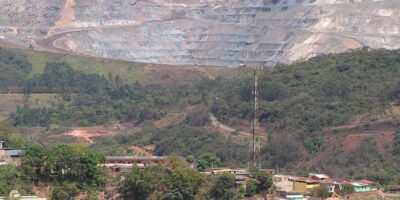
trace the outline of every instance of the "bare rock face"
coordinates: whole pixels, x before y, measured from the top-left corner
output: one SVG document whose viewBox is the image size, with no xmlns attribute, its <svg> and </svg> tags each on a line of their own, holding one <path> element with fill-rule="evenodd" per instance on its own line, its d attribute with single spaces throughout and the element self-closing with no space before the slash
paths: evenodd
<svg viewBox="0 0 400 200">
<path fill-rule="evenodd" d="M 342 52 L 352 49 L 364 47 L 395 49 L 400 47 L 400 1 L 396 0 L 34 0 L 0 0 L 0 38 L 41 49 L 69 53 L 73 53 L 119 59 L 180 65 L 206 65 L 234 67 L 240 64 L 270 66 L 279 62 L 288 63 L 309 58 L 321 54 Z"/>
</svg>

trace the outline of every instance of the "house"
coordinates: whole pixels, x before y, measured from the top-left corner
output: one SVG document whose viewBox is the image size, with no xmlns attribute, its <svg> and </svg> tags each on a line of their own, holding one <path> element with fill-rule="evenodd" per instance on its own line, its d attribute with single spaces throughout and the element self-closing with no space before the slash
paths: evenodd
<svg viewBox="0 0 400 200">
<path fill-rule="evenodd" d="M 365 179 L 358 181 L 361 182 L 365 184 L 371 185 L 375 182 L 368 180 Z"/>
<path fill-rule="evenodd" d="M 328 188 L 329 192 L 329 193 L 333 193 L 336 192 L 336 193 L 343 189 L 343 185 L 346 184 L 342 182 L 341 179 L 337 179 L 333 178 L 334 179 L 328 178 L 330 179 L 327 179 L 320 181 L 320 185 L 322 186 L 326 186 Z"/>
<path fill-rule="evenodd" d="M 356 181 L 352 182 L 349 184 L 353 185 L 354 189 L 354 192 L 358 193 L 359 192 L 370 192 L 371 190 L 371 185 L 360 181 Z"/>
<path fill-rule="evenodd" d="M 342 179 L 341 182 L 344 183 L 351 184 L 349 183 L 354 182 L 350 179 Z"/>
<path fill-rule="evenodd" d="M 247 181 L 250 177 L 250 174 L 248 170 L 246 169 L 240 169 L 222 168 L 208 168 L 210 169 L 206 169 L 205 172 L 201 172 L 201 173 L 209 176 L 214 176 L 215 178 L 215 175 L 223 173 L 229 173 L 234 175 L 235 179 L 235 183 L 241 185 L 245 185 Z"/>
<path fill-rule="evenodd" d="M 135 165 L 140 168 L 144 168 L 147 166 L 153 165 L 157 165 L 158 163 L 163 164 L 167 162 L 168 158 L 167 156 L 106 156 L 106 163 L 102 165 L 105 166 L 109 167 L 112 171 L 119 172 L 128 172 L 132 170 L 133 166 L 134 165 Z"/>
<path fill-rule="evenodd" d="M 23 148 L 19 149 L 0 149 L 0 158 L 9 158 L 22 157 L 22 156 L 27 149 L 28 148 Z"/>
<path fill-rule="evenodd" d="M 28 148 L 23 148 L 15 149 L 5 148 L 5 143 L 4 141 L 0 141 L 0 158 L 8 158 L 21 157 L 23 154 L 27 149 Z"/>
<path fill-rule="evenodd" d="M 328 175 L 324 174 L 310 174 L 310 178 L 315 180 L 320 181 L 325 180 L 330 178 Z"/>
<path fill-rule="evenodd" d="M 321 186 L 320 185 L 319 181 L 313 179 L 300 177 L 300 178 L 295 179 L 293 183 L 293 190 L 296 192 L 300 192 L 305 193 L 310 192 L 313 188 L 317 187 Z"/>
<path fill-rule="evenodd" d="M 295 177 L 287 175 L 279 174 L 277 174 L 273 176 L 273 182 L 276 188 L 276 191 L 281 192 L 293 192 L 293 183 L 296 178 L 297 180 L 297 177 Z"/>
<path fill-rule="evenodd" d="M 21 194 L 16 190 L 12 190 L 10 193 L 9 197 L 0 197 L 0 200 L 14 199 L 23 200 L 46 200 L 46 198 L 42 198 L 37 196 L 21 196 Z"/>
</svg>

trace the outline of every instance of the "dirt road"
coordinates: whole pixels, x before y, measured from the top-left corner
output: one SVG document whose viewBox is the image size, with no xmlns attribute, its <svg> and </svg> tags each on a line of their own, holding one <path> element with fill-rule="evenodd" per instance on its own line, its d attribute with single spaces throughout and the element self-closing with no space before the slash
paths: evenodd
<svg viewBox="0 0 400 200">
<path fill-rule="evenodd" d="M 110 25 L 100 26 L 85 28 L 81 28 L 73 30 L 64 31 L 52 34 L 46 38 L 34 38 L 33 40 L 36 44 L 38 46 L 48 51 L 59 53 L 74 55 L 78 55 L 87 56 L 98 57 L 94 55 L 90 55 L 64 50 L 66 49 L 61 49 L 55 46 L 54 47 L 54 42 L 58 39 L 59 39 L 69 34 L 87 31 L 116 28 L 131 27 L 152 23 L 156 23 L 165 22 L 176 20 L 176 18 L 167 18 L 169 19 L 157 20 L 153 20 L 147 21 L 140 23 L 135 24 L 119 25 Z"/>
<path fill-rule="evenodd" d="M 237 130 L 233 128 L 223 124 L 217 120 L 217 118 L 212 114 L 210 114 L 210 118 L 212 126 L 216 127 L 218 129 L 222 129 L 223 131 L 234 132 Z M 240 131 L 239 134 L 245 136 L 252 136 L 252 134 L 242 131 Z"/>
</svg>

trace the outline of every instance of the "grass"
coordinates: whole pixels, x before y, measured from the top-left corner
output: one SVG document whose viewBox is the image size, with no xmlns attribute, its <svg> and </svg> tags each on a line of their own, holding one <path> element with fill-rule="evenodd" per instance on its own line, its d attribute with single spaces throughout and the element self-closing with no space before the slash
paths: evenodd
<svg viewBox="0 0 400 200">
<path fill-rule="evenodd" d="M 28 99 L 24 99 L 24 95 L 22 94 L 0 94 L 0 120 L 4 120 L 7 119 L 10 114 L 16 110 L 18 106 L 23 106 L 26 101 L 28 101 L 28 105 L 32 107 L 46 107 L 55 104 L 59 101 L 58 97 L 54 94 L 33 94 L 29 95 Z"/>
<path fill-rule="evenodd" d="M 124 79 L 126 83 L 135 83 L 136 81 L 140 81 L 146 78 L 146 75 L 143 70 L 146 64 L 115 60 L 88 57 L 72 55 L 65 55 L 46 52 L 27 50 L 20 50 L 27 54 L 29 60 L 32 64 L 32 69 L 31 76 L 42 73 L 47 62 L 52 61 L 62 61 L 66 62 L 70 64 L 73 69 L 79 70 L 86 73 L 96 73 L 103 76 L 107 77 L 110 72 L 113 76 L 120 75 Z"/>
<path fill-rule="evenodd" d="M 27 55 L 28 59 L 32 65 L 32 71 L 29 76 L 33 76 L 42 73 L 46 64 L 47 63 L 53 61 L 64 61 L 70 64 L 72 68 L 87 73 L 96 73 L 105 76 L 107 79 L 110 72 L 113 76 L 119 75 L 127 84 L 130 84 L 138 82 L 142 84 L 180 84 L 191 83 L 204 77 L 210 78 L 214 78 L 218 76 L 232 77 L 236 74 L 237 70 L 233 68 L 211 67 L 189 66 L 178 66 L 141 63 L 135 62 L 100 58 L 72 55 L 68 55 L 43 51 L 39 51 L 25 48 L 9 43 L 0 40 L 0 46 L 13 49 L 14 51 L 21 52 Z"/>
</svg>

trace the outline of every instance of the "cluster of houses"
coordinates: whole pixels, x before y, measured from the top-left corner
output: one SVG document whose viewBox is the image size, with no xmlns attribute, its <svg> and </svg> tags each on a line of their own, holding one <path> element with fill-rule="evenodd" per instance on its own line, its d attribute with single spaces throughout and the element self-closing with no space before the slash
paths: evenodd
<svg viewBox="0 0 400 200">
<path fill-rule="evenodd" d="M 345 185 L 351 185 L 352 192 L 361 194 L 373 191 L 372 186 L 374 182 L 367 180 L 360 180 L 356 181 L 345 179 L 332 178 L 325 174 L 312 174 L 308 177 L 299 177 L 282 174 L 275 174 L 275 170 L 266 169 L 262 169 L 271 174 L 273 177 L 274 188 L 275 194 L 283 199 L 300 200 L 309 199 L 307 197 L 313 189 L 324 185 L 328 190 L 332 197 L 344 197 L 344 189 Z M 107 167 L 114 172 L 127 172 L 131 171 L 134 165 L 138 166 L 140 168 L 144 168 L 148 166 L 167 163 L 168 157 L 165 156 L 107 156 L 105 164 L 102 165 Z M 251 175 L 247 169 L 216 168 L 205 169 L 204 175 L 213 176 L 222 173 L 229 173 L 234 175 L 237 184 L 246 186 L 247 180 L 251 179 Z"/>
<path fill-rule="evenodd" d="M 345 185 L 349 185 L 353 189 L 352 193 L 356 193 L 360 195 L 368 194 L 372 191 L 377 190 L 372 188 L 373 182 L 368 180 L 361 180 L 355 181 L 348 179 L 344 179 L 332 178 L 325 174 L 312 174 L 308 177 L 298 177 L 289 175 L 281 174 L 275 174 L 274 170 L 264 169 L 263 170 L 269 173 L 273 176 L 273 180 L 275 197 L 274 199 L 279 199 L 302 200 L 311 199 L 308 197 L 313 189 L 321 186 L 325 186 L 330 194 L 331 197 L 335 197 L 341 199 L 345 194 L 344 189 Z M 216 175 L 220 173 L 230 173 L 235 175 L 236 184 L 245 185 L 247 180 L 251 178 L 250 172 L 246 169 L 213 168 L 211 169 L 207 169 L 204 173 L 207 175 Z"/>
<path fill-rule="evenodd" d="M 351 185 L 352 192 L 359 194 L 368 193 L 374 190 L 372 188 L 373 182 L 368 180 L 360 180 L 356 181 L 345 179 L 332 178 L 325 174 L 312 174 L 308 177 L 299 177 L 282 174 L 276 174 L 274 170 L 262 169 L 272 175 L 273 179 L 275 199 L 306 200 L 313 189 L 324 185 L 328 190 L 332 197 L 343 198 L 345 185 Z M 130 172 L 134 166 L 141 168 L 153 165 L 162 164 L 166 164 L 168 160 L 168 156 L 106 156 L 106 162 L 102 165 L 108 167 L 113 172 Z M 221 173 L 230 173 L 234 175 L 236 183 L 240 185 L 246 186 L 247 180 L 252 178 L 251 175 L 247 169 L 215 168 L 211 168 L 202 173 L 211 177 Z M 0 141 L 0 165 L 9 164 L 11 163 L 18 164 L 20 158 L 27 149 L 10 149 L 4 148 L 4 142 Z M 37 197 L 25 197 L 28 199 L 42 199 Z M 16 191 L 11 195 L 18 195 Z M 398 190 L 395 191 L 400 192 L 400 185 Z M 191 167 L 194 167 L 192 163 Z"/>
<path fill-rule="evenodd" d="M 361 180 L 355 181 L 348 179 L 344 179 L 332 178 L 325 174 L 312 174 L 308 177 L 299 177 L 281 174 L 273 174 L 273 180 L 275 187 L 276 191 L 289 199 L 303 199 L 305 195 L 309 194 L 315 187 L 325 186 L 332 195 L 333 196 L 343 196 L 344 192 L 343 190 L 345 185 L 350 185 L 354 193 L 370 192 L 374 189 L 372 189 L 373 182 L 368 180 Z"/>
</svg>

